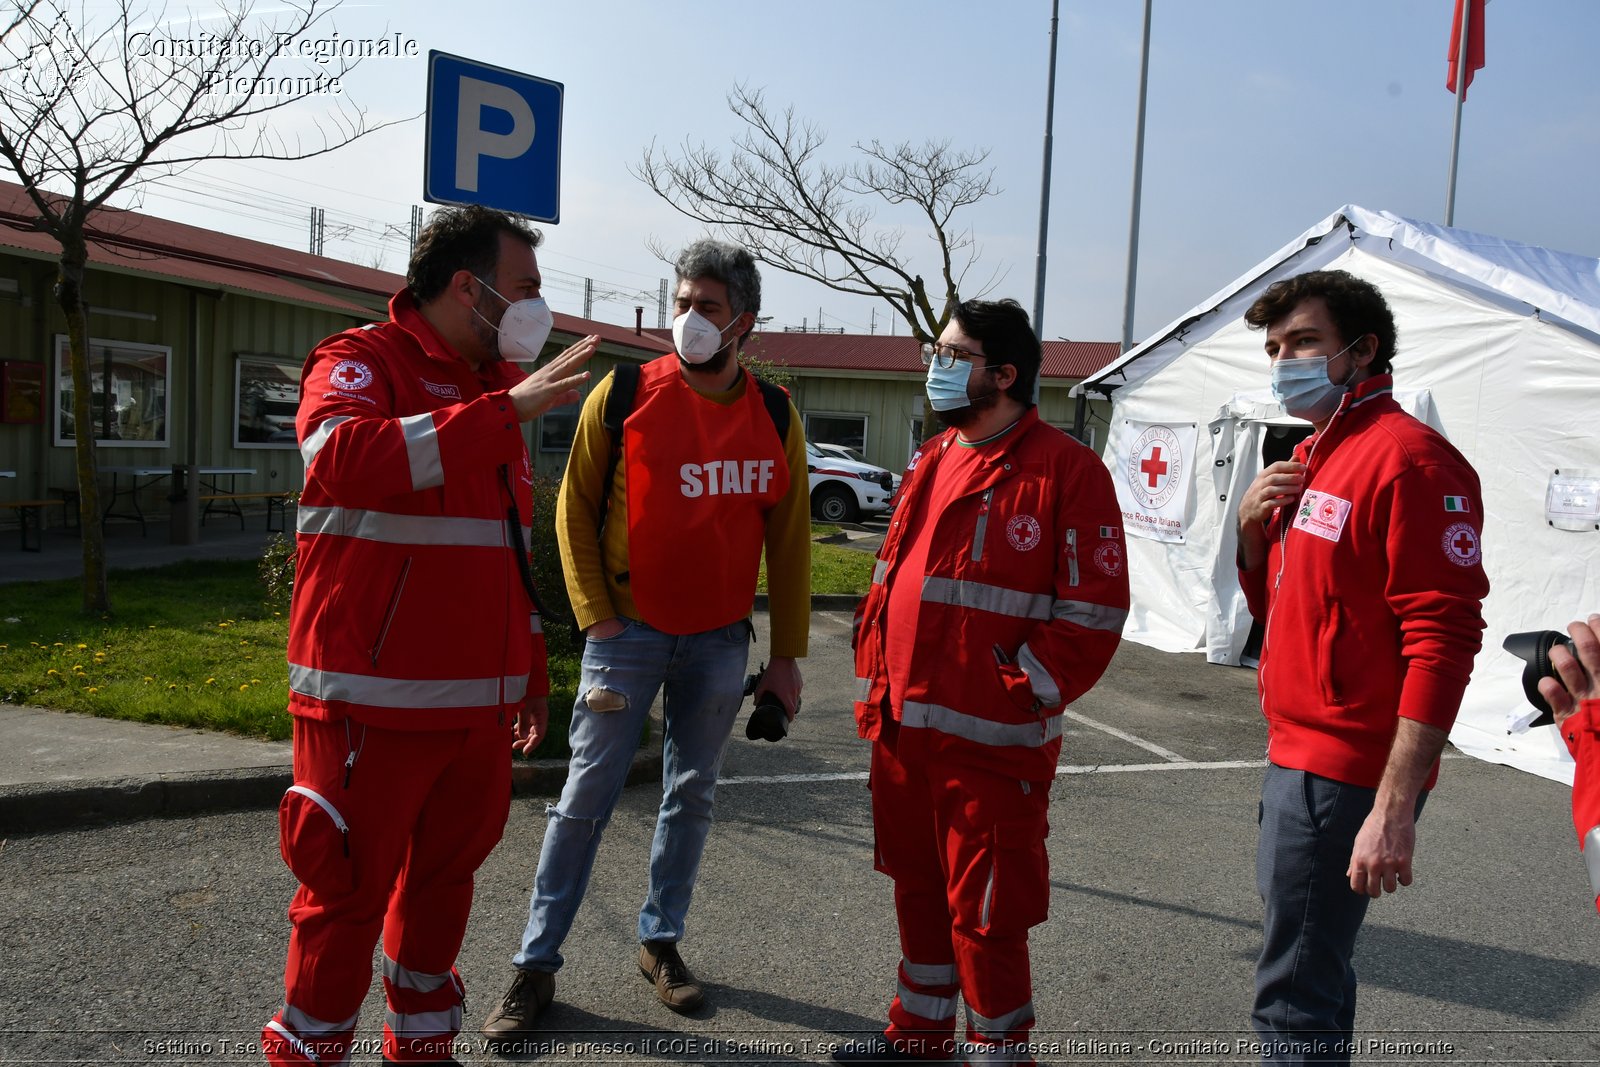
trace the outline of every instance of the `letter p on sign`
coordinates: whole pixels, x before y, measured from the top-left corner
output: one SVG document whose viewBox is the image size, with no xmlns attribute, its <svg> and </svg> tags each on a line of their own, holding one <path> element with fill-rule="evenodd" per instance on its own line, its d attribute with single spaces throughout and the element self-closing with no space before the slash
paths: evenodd
<svg viewBox="0 0 1600 1067">
<path fill-rule="evenodd" d="M 552 224 L 559 221 L 559 175 L 563 86 L 558 83 L 432 50 L 429 55 L 429 69 L 424 196 L 431 203 L 480 204 Z"/>
</svg>

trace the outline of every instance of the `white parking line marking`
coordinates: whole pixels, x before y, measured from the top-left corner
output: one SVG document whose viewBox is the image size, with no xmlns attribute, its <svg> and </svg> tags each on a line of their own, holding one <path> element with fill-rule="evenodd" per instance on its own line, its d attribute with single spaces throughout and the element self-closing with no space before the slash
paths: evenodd
<svg viewBox="0 0 1600 1067">
<path fill-rule="evenodd" d="M 1110 773 L 1225 770 L 1265 768 L 1266 759 L 1202 762 L 1185 760 L 1156 764 L 1059 765 L 1056 773 L 1063 775 L 1081 775 Z M 719 785 L 778 784 L 854 781 L 866 781 L 868 776 L 867 772 L 840 772 L 834 773 L 792 774 L 764 776 L 742 776 L 726 777 L 719 780 Z"/>
<path fill-rule="evenodd" d="M 1172 762 L 1190 762 L 1183 757 L 1160 746 L 1116 728 L 1088 718 L 1078 713 L 1069 710 L 1063 713 L 1068 718 L 1083 725 L 1100 731 L 1125 741 Z"/>
</svg>

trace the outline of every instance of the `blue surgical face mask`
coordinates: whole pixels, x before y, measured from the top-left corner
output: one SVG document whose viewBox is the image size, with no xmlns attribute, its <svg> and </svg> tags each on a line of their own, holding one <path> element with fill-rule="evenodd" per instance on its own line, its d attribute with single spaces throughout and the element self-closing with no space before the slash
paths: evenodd
<svg viewBox="0 0 1600 1067">
<path fill-rule="evenodd" d="M 1271 387 L 1274 395 L 1289 415 L 1316 423 L 1331 417 L 1338 407 L 1357 369 L 1353 359 L 1351 370 L 1344 383 L 1334 383 L 1329 378 L 1328 367 L 1332 360 L 1347 352 L 1363 338 L 1358 338 L 1329 358 L 1322 356 L 1278 359 L 1271 366 Z"/>
<path fill-rule="evenodd" d="M 936 411 L 950 411 L 968 406 L 971 402 L 968 391 L 968 379 L 973 366 L 969 361 L 958 359 L 948 368 L 942 367 L 937 359 L 928 366 L 925 389 L 931 408 Z"/>
</svg>

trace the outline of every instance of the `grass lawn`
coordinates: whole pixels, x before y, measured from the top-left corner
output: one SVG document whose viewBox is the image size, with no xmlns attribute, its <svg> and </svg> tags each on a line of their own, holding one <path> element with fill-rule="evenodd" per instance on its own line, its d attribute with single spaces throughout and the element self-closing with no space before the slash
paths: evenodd
<svg viewBox="0 0 1600 1067">
<path fill-rule="evenodd" d="M 115 572 L 111 582 L 116 614 L 95 619 L 79 613 L 81 583 L 76 579 L 0 585 L 0 702 L 41 706 L 119 719 L 197 727 L 277 740 L 291 736 L 286 665 L 287 609 L 268 602 L 256 561 L 186 562 L 151 570 Z M 551 732 L 537 755 L 556 758 L 567 756 L 566 728 L 579 677 L 579 658 L 560 622 L 554 622 L 549 635 Z M 873 555 L 839 546 L 813 544 L 813 589 L 819 593 L 861 593 L 868 587 Z M 838 528 L 817 526 L 813 536 L 828 536 Z"/>
</svg>

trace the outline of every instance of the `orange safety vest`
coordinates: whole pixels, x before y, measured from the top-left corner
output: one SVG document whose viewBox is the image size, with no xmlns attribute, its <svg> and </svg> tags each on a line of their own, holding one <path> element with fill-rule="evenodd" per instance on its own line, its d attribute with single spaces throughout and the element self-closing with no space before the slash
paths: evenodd
<svg viewBox="0 0 1600 1067">
<path fill-rule="evenodd" d="M 785 450 L 753 379 L 747 379 L 744 394 L 730 405 L 717 403 L 693 389 L 683 378 L 676 355 L 666 355 L 643 366 L 634 408 L 623 425 L 623 460 L 626 464 L 630 588 L 642 619 L 657 629 L 674 634 L 696 634 L 730 624 L 751 613 L 768 514 L 789 490 L 789 470 Z"/>
</svg>

